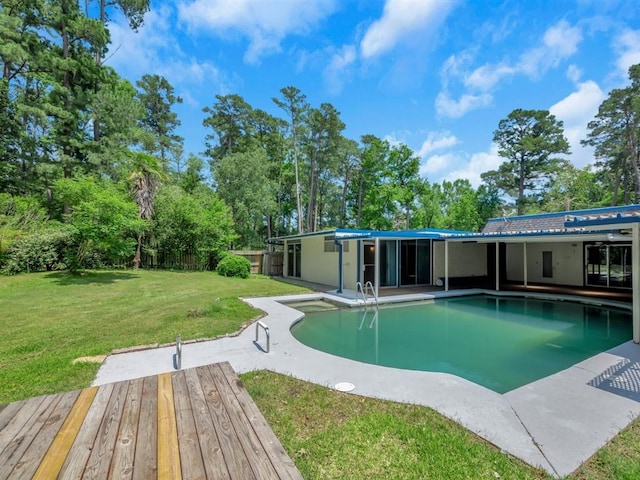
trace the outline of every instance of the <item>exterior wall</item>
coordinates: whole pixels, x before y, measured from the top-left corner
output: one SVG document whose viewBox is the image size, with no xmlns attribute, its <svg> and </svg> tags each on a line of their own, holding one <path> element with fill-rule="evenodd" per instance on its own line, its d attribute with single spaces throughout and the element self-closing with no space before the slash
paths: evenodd
<svg viewBox="0 0 640 480">
<path fill-rule="evenodd" d="M 487 245 L 478 243 L 470 243 L 450 242 L 448 246 L 449 262 L 449 277 L 460 277 L 483 276 L 487 276 Z M 434 241 L 433 246 L 433 279 L 443 278 L 445 274 L 445 242 L 441 241 Z"/>
<path fill-rule="evenodd" d="M 528 282 L 577 286 L 583 286 L 583 243 L 527 243 L 527 277 Z M 523 244 L 506 244 L 506 259 L 507 279 L 511 281 L 524 282 Z M 542 251 L 552 251 L 553 277 L 542 277 Z"/>
<path fill-rule="evenodd" d="M 324 252 L 324 235 L 305 237 L 301 239 L 301 279 L 306 281 L 318 283 L 336 287 L 338 283 L 338 252 Z"/>
<path fill-rule="evenodd" d="M 334 287 L 338 287 L 338 252 L 324 252 L 324 235 L 318 235 L 316 236 L 304 237 L 300 239 L 301 247 L 301 274 L 300 279 L 305 281 L 323 284 Z M 358 242 L 355 240 L 343 241 L 343 245 L 348 244 L 349 252 L 343 252 L 343 288 L 354 289 L 357 281 L 357 254 Z M 288 268 L 287 241 L 284 247 L 284 258 L 283 275 L 288 277 Z"/>
<path fill-rule="evenodd" d="M 344 245 L 348 244 L 349 252 L 343 252 L 343 287 L 346 289 L 356 290 L 358 264 L 357 263 L 359 243 L 357 240 L 342 241 Z M 336 261 L 336 269 L 337 267 L 337 259 Z"/>
</svg>

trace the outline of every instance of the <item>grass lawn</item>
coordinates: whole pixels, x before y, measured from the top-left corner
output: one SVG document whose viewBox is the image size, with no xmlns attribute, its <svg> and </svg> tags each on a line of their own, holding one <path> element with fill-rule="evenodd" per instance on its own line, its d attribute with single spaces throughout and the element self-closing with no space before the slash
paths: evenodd
<svg viewBox="0 0 640 480">
<path fill-rule="evenodd" d="M 183 340 L 214 337 L 239 330 L 242 324 L 261 313 L 237 298 L 241 296 L 273 295 L 308 291 L 302 288 L 275 281 L 263 276 L 253 276 L 249 279 L 236 279 L 221 277 L 211 272 L 140 271 L 94 271 L 77 277 L 64 273 L 40 273 L 8 277 L 0 276 L 0 331 L 2 335 L 0 346 L 0 404 L 43 394 L 74 390 L 89 385 L 95 376 L 99 363 L 72 363 L 75 358 L 89 356 L 104 355 L 117 348 L 175 341 L 178 332 Z"/>
<path fill-rule="evenodd" d="M 239 300 L 239 296 L 273 295 L 307 291 L 301 288 L 258 276 L 245 280 L 224 278 L 209 272 L 141 271 L 97 271 L 77 278 L 64 273 L 43 273 L 0 278 L 0 328 L 3 338 L 0 348 L 0 404 L 36 395 L 74 390 L 90 384 L 98 368 L 94 363 L 72 363 L 75 358 L 106 354 L 117 348 L 174 341 L 179 332 L 183 339 L 208 338 L 235 331 L 260 313 Z M 281 375 L 262 371 L 242 375 L 243 382 L 306 479 L 497 479 L 548 479 L 545 473 L 507 455 L 459 425 L 428 408 L 365 398 L 338 392 Z M 576 480 L 640 479 L 640 421 L 636 421 L 569 478 Z"/>
</svg>

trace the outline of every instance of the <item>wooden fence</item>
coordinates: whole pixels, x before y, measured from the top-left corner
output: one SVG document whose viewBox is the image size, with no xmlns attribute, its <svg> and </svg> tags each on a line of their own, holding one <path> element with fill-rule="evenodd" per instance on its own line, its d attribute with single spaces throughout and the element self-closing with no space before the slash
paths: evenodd
<svg viewBox="0 0 640 480">
<path fill-rule="evenodd" d="M 142 254 L 141 267 L 149 269 L 158 268 L 163 269 L 186 270 L 214 270 L 215 264 L 212 258 L 199 259 L 197 255 L 193 252 L 184 252 L 179 254 L 160 254 L 156 255 Z M 251 264 L 251 273 L 257 274 L 261 273 L 270 276 L 283 276 L 283 271 L 284 256 L 283 252 L 271 252 L 260 250 L 242 251 L 244 250 L 235 250 L 230 253 L 247 258 Z M 112 266 L 119 268 L 133 268 L 133 258 Z"/>
</svg>

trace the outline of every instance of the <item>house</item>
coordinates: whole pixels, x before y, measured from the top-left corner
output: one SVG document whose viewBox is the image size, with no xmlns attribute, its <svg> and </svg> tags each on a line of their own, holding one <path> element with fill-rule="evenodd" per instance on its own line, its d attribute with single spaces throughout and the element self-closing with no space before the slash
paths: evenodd
<svg viewBox="0 0 640 480">
<path fill-rule="evenodd" d="M 355 290 L 358 283 L 371 282 L 375 290 L 424 286 L 441 286 L 446 290 L 453 288 L 479 287 L 494 289 L 527 289 L 535 286 L 545 286 L 551 289 L 582 288 L 594 293 L 625 295 L 633 301 L 634 341 L 640 344 L 640 276 L 631 273 L 640 271 L 640 205 L 626 206 L 489 219 L 481 233 L 431 229 L 400 231 L 384 231 L 341 229 L 269 239 L 270 243 L 281 244 L 284 249 L 284 276 L 332 286 L 341 294 L 344 289 Z"/>
</svg>

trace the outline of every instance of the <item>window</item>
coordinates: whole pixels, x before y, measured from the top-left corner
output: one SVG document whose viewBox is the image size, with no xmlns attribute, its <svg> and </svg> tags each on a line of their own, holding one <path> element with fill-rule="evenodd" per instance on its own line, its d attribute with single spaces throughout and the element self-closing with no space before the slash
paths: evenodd
<svg viewBox="0 0 640 480">
<path fill-rule="evenodd" d="M 326 253 L 339 252 L 339 246 L 334 242 L 335 236 L 324 236 L 324 252 Z M 343 247 L 343 253 L 349 252 L 349 241 L 343 241 L 339 243 L 341 243 Z"/>
</svg>

